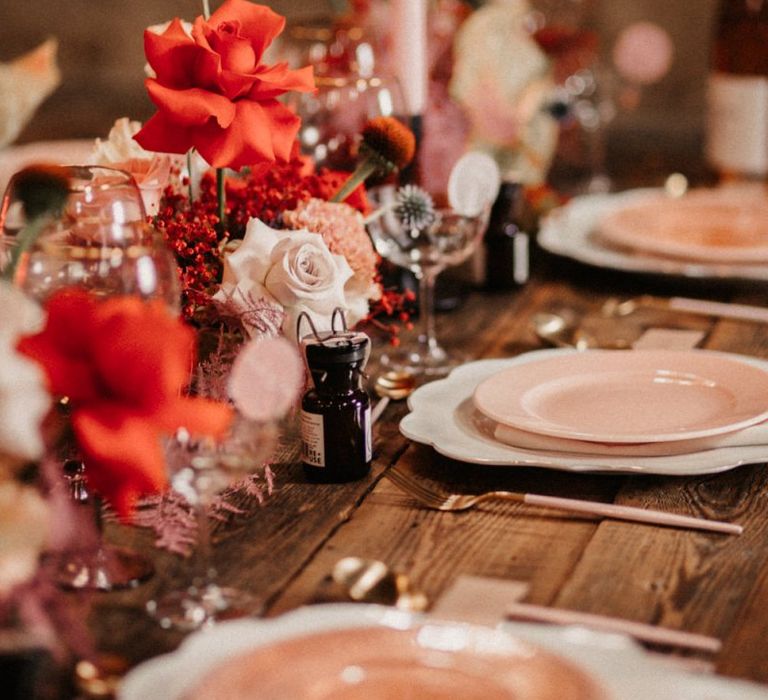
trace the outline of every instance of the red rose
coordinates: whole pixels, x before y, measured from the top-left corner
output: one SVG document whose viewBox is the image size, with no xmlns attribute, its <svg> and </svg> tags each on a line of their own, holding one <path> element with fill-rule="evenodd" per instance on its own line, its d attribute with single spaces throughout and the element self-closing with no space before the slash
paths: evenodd
<svg viewBox="0 0 768 700">
<path fill-rule="evenodd" d="M 227 0 L 207 20 L 200 16 L 195 20 L 191 37 L 185 32 L 179 19 L 175 18 L 163 34 L 144 31 L 145 54 L 157 77 L 145 81 L 149 95 L 158 110 L 134 137 L 143 148 L 151 151 L 183 153 L 195 147 L 212 167 L 239 168 L 265 162 L 289 159 L 300 123 L 299 117 L 275 98 L 290 90 L 314 91 L 312 67 L 291 71 L 285 63 L 269 66 L 260 62 L 264 52 L 284 27 L 285 19 L 267 7 L 242 0 Z"/>
</svg>

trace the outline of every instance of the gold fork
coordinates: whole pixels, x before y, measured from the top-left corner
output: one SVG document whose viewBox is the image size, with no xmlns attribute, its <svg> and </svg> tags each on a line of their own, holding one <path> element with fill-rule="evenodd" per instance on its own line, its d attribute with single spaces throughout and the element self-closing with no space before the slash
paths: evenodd
<svg viewBox="0 0 768 700">
<path fill-rule="evenodd" d="M 430 508 L 442 511 L 464 511 L 488 500 L 505 500 L 561 510 L 586 513 L 614 519 L 731 534 L 742 534 L 743 527 L 737 524 L 629 506 L 623 506 L 607 503 L 507 491 L 492 491 L 476 495 L 452 494 L 438 490 L 423 483 L 412 474 L 396 468 L 391 468 L 384 474 L 399 489 Z"/>
</svg>

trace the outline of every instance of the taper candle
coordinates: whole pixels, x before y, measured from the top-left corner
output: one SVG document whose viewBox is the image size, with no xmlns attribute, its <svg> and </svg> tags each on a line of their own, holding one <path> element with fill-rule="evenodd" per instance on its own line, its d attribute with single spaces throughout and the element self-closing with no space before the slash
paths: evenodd
<svg viewBox="0 0 768 700">
<path fill-rule="evenodd" d="M 427 100 L 428 80 L 427 53 L 427 0 L 391 0 L 392 34 L 392 68 L 403 90 L 406 110 L 408 115 L 421 115 L 425 110 Z"/>
</svg>

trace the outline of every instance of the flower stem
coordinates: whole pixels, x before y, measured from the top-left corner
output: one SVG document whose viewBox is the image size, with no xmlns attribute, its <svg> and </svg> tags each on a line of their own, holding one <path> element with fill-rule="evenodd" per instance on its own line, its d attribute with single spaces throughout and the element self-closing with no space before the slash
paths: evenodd
<svg viewBox="0 0 768 700">
<path fill-rule="evenodd" d="M 223 168 L 216 168 L 217 187 L 218 215 L 222 230 L 226 230 L 226 196 L 224 170 Z"/>
<path fill-rule="evenodd" d="M 37 217 L 27 224 L 16 237 L 16 245 L 11 248 L 9 259 L 2 273 L 1 277 L 9 281 L 13 280 L 15 274 L 21 258 L 26 251 L 34 244 L 48 219 L 47 217 Z"/>
<path fill-rule="evenodd" d="M 372 159 L 366 159 L 361 162 L 354 171 L 344 183 L 340 189 L 330 200 L 332 202 L 342 202 L 350 196 L 355 189 L 379 168 L 378 164 Z"/>
<path fill-rule="evenodd" d="M 194 199 L 194 193 L 193 182 L 194 178 L 193 169 L 193 152 L 191 148 L 187 153 L 186 157 L 187 161 L 188 183 L 188 192 L 189 200 L 191 203 Z"/>
</svg>

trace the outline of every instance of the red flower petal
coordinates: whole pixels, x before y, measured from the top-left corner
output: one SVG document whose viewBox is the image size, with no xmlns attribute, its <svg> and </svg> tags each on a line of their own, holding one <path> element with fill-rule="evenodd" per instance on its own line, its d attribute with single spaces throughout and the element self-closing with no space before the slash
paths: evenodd
<svg viewBox="0 0 768 700">
<path fill-rule="evenodd" d="M 148 30 L 144 31 L 144 48 L 147 59 L 160 81 L 167 86 L 184 89 L 193 85 L 192 76 L 188 66 L 194 65 L 196 55 L 200 50 L 191 37 L 186 34 L 180 21 L 177 17 L 161 35 Z"/>
<path fill-rule="evenodd" d="M 249 74 L 257 68 L 257 58 L 250 40 L 239 33 L 239 23 L 231 22 L 223 22 L 207 37 L 212 49 L 221 56 L 222 69 L 244 74 Z"/>
<path fill-rule="evenodd" d="M 133 138 L 146 150 L 156 152 L 185 154 L 194 144 L 194 127 L 183 127 L 174 122 L 163 112 L 156 112 L 144 125 L 140 131 L 135 134 Z"/>
<path fill-rule="evenodd" d="M 233 418 L 233 411 L 229 405 L 222 403 L 201 398 L 188 398 L 182 397 L 164 406 L 161 412 L 156 413 L 156 425 L 171 435 L 180 427 L 184 427 L 193 435 L 204 435 L 219 439 L 225 436 L 231 425 Z"/>
<path fill-rule="evenodd" d="M 246 94 L 251 88 L 255 78 L 249 74 L 234 73 L 222 70 L 222 56 L 211 47 L 207 40 L 202 37 L 199 52 L 194 63 L 189 66 L 194 76 L 193 80 L 195 85 L 225 96 L 231 100 Z"/>
<path fill-rule="evenodd" d="M 160 491 L 167 485 L 164 456 L 159 432 L 152 424 L 142 417 L 127 411 L 118 404 L 102 402 L 74 412 L 72 418 L 73 427 L 85 464 L 89 482 L 96 491 L 110 502 L 122 517 L 128 516 L 136 498 L 142 494 Z"/>
<path fill-rule="evenodd" d="M 243 100 L 236 103 L 237 115 L 229 129 L 219 129 L 211 124 L 199 129 L 195 136 L 195 146 L 203 157 L 214 167 L 230 167 L 236 169 L 258 163 L 264 160 L 288 159 L 301 121 L 291 110 L 274 100 L 264 103 Z"/>
<path fill-rule="evenodd" d="M 46 372 L 50 391 L 55 395 L 68 397 L 74 400 L 90 400 L 99 395 L 100 387 L 90 365 L 88 350 L 95 333 L 89 321 L 95 302 L 87 293 L 79 290 L 67 290 L 51 296 L 46 305 L 48 316 L 45 328 L 38 334 L 21 339 L 18 345 L 19 351 L 38 362 Z"/>
<path fill-rule="evenodd" d="M 261 100 L 276 97 L 290 90 L 302 92 L 312 92 L 316 90 L 312 65 L 297 70 L 289 69 L 284 62 L 270 67 L 261 66 L 257 75 L 257 79 L 249 95 L 251 99 Z"/>
<path fill-rule="evenodd" d="M 219 127 L 227 129 L 235 118 L 236 110 L 235 104 L 225 97 L 201 88 L 192 88 L 184 90 L 176 90 L 164 86 L 155 80 L 147 79 L 146 84 L 150 97 L 159 110 L 166 113 L 169 119 L 182 126 L 196 126 L 205 124 L 214 117 Z"/>
<path fill-rule="evenodd" d="M 221 22 L 239 22 L 241 36 L 249 37 L 258 63 L 266 49 L 283 30 L 285 25 L 285 18 L 274 12 L 269 7 L 242 0 L 226 0 L 210 17 L 207 23 L 210 28 L 216 28 Z"/>
<path fill-rule="evenodd" d="M 129 405 L 157 411 L 168 402 L 176 400 L 188 383 L 194 360 L 194 332 L 175 317 L 159 302 L 146 302 L 134 297 L 117 297 L 105 300 L 96 309 L 99 334 L 94 338 L 91 350 L 95 367 L 110 395 Z"/>
</svg>

